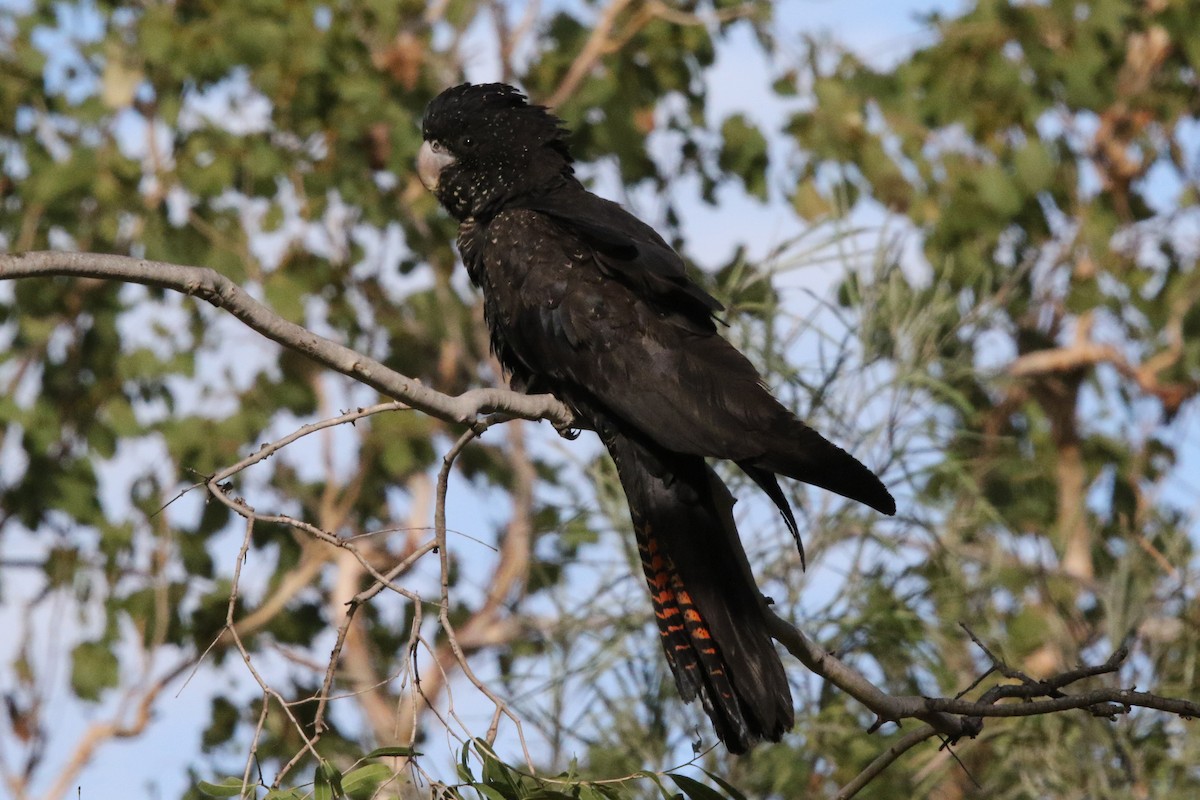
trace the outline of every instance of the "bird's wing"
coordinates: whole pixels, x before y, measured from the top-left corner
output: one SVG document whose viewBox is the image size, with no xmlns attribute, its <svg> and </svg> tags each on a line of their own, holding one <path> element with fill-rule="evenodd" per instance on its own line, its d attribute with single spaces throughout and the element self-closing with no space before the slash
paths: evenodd
<svg viewBox="0 0 1200 800">
<path fill-rule="evenodd" d="M 872 472 L 796 418 L 769 393 L 752 363 L 711 327 L 700 329 L 689 306 L 665 306 L 662 291 L 649 291 L 636 276 L 636 261 L 626 267 L 633 279 L 611 276 L 607 255 L 552 216 L 524 209 L 501 213 L 489 224 L 482 259 L 488 299 L 494 309 L 489 320 L 502 343 L 543 386 L 570 404 L 573 397 L 601 407 L 670 452 L 735 460 L 762 484 L 764 469 L 819 486 L 891 513 L 892 499 Z"/>
<path fill-rule="evenodd" d="M 713 315 L 724 310 L 724 306 L 689 277 L 683 260 L 654 230 L 619 205 L 588 192 L 573 192 L 525 201 L 522 206 L 546 216 L 589 249 L 596 265 L 607 275 L 629 286 L 640 298 L 675 316 L 675 320 L 703 330 L 714 330 Z"/>
</svg>

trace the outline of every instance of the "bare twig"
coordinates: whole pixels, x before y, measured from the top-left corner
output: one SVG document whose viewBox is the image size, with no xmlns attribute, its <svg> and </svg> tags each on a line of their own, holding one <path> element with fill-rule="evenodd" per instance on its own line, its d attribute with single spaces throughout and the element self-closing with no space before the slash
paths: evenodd
<svg viewBox="0 0 1200 800">
<path fill-rule="evenodd" d="M 568 69 L 559 85 L 545 102 L 549 107 L 558 107 L 574 93 L 587 75 L 599 60 L 612 51 L 612 39 L 614 29 L 621 14 L 630 4 L 632 0 L 611 0 L 594 25 L 587 41 Z"/>
<path fill-rule="evenodd" d="M 250 785 L 250 774 L 253 767 L 257 762 L 259 743 L 269 715 L 269 703 L 264 702 L 259 713 L 243 773 L 242 791 L 244 796 L 247 789 Z"/>
<path fill-rule="evenodd" d="M 952 741 L 977 735 L 982 728 L 979 721 L 956 716 L 925 706 L 927 698 L 916 696 L 892 696 L 882 691 L 859 673 L 822 648 L 789 623 L 769 611 L 768 623 L 772 636 L 813 672 L 826 679 L 856 699 L 878 716 L 873 731 L 884 723 L 909 718 L 921 719 Z"/>
<path fill-rule="evenodd" d="M 465 432 L 443 458 L 443 465 L 438 475 L 435 506 L 435 530 L 439 545 L 441 572 L 441 598 L 439 618 L 440 625 L 446 633 L 447 641 L 462 672 L 475 688 L 492 702 L 496 712 L 486 734 L 489 744 L 495 740 L 500 715 L 508 717 L 514 724 L 526 758 L 526 762 L 532 772 L 535 768 L 527 747 L 520 719 L 510 710 L 504 700 L 476 676 L 467 659 L 450 619 L 449 578 L 450 570 L 449 557 L 446 545 L 446 528 L 445 505 L 450 471 L 456 458 L 467 445 L 487 427 L 500 421 L 494 417 Z"/>
<path fill-rule="evenodd" d="M 387 403 L 355 410 L 305 426 L 273 442 L 265 444 L 249 456 L 207 478 L 205 485 L 213 496 L 251 523 L 266 522 L 286 525 L 306 535 L 314 546 L 322 543 L 338 548 L 356 560 L 360 568 L 375 581 L 350 599 L 338 627 L 338 635 L 326 665 L 322 687 L 315 699 L 318 704 L 314 719 L 312 743 L 320 736 L 338 667 L 358 609 L 387 587 L 412 601 L 417 612 L 412 636 L 419 637 L 421 596 L 394 584 L 395 578 L 408 571 L 419 558 L 438 548 L 446 559 L 445 501 L 450 467 L 464 445 L 492 425 L 510 420 L 508 416 L 492 415 L 473 426 L 446 455 L 435 501 L 435 537 L 422 543 L 414 539 L 407 555 L 385 573 L 378 572 L 351 539 L 340 538 L 323 527 L 284 515 L 261 513 L 241 498 L 232 495 L 228 479 L 275 454 L 302 437 L 375 414 L 407 408 L 403 403 Z M 430 691 L 435 693 L 446 686 L 446 669 L 453 666 L 463 670 L 469 680 L 495 703 L 496 712 L 488 735 L 493 738 L 501 715 L 516 720 L 504 703 L 475 676 L 466 662 L 466 651 L 511 638 L 517 630 L 509 625 L 501 635 L 496 632 L 495 618 L 515 581 L 522 579 L 527 569 L 529 541 L 528 516 L 535 476 L 531 467 L 518 477 L 523 488 L 514 510 L 514 527 L 503 546 L 498 571 L 505 576 L 464 626 L 461 638 L 444 618 L 448 641 L 434 650 L 438 679 L 433 686 L 420 687 L 420 693 L 428 708 Z M 244 653 L 238 637 L 274 616 L 299 587 L 307 584 L 328 558 L 313 549 L 311 557 L 302 557 L 300 567 L 310 566 L 293 580 L 284 581 L 260 607 L 224 630 L 213 646 L 230 641 Z M 410 738 L 416 736 L 416 707 L 404 703 L 396 716 L 398 723 L 411 719 Z M 449 609 L 448 580 L 443 584 L 443 609 Z M 355 681 L 357 693 L 377 688 Z M 284 769 L 285 774 L 303 755 L 304 749 Z M 515 434 L 514 447 L 520 452 L 520 437 Z"/>
<path fill-rule="evenodd" d="M 906 736 L 882 754 L 836 796 L 850 798 L 907 750 L 929 737 L 940 734 L 945 737 L 947 747 L 962 738 L 974 738 L 982 731 L 984 718 L 1029 716 L 1054 713 L 1072 709 L 1084 709 L 1093 715 L 1113 718 L 1136 707 L 1159 710 L 1187 719 L 1200 718 L 1200 702 L 1177 698 L 1169 698 L 1131 688 L 1100 688 L 1074 694 L 1065 694 L 1064 689 L 1082 680 L 1115 673 L 1130 653 L 1126 647 L 1120 647 L 1103 664 L 1081 666 L 1043 680 L 1035 680 L 1010 667 L 997 657 L 964 625 L 966 632 L 993 662 L 988 671 L 1019 682 L 992 686 L 977 702 L 954 698 L 888 695 L 858 672 L 826 651 L 780 617 L 771 613 L 768 619 L 772 636 L 811 670 L 864 704 L 877 718 L 870 731 L 878 729 L 883 723 L 917 718 L 928 725 Z M 1016 698 L 1019 703 L 1001 703 Z"/>
<path fill-rule="evenodd" d="M 514 475 L 514 481 L 510 492 L 512 497 L 512 512 L 501 545 L 498 561 L 484 601 L 468 621 L 459 629 L 459 641 L 469 650 L 494 637 L 499 614 L 508 598 L 518 589 L 523 592 L 528 574 L 532 540 L 533 489 L 536 478 L 536 472 L 525 450 L 523 430 L 519 424 L 509 424 L 505 430 L 510 446 L 510 462 Z"/>
<path fill-rule="evenodd" d="M 302 426 L 293 432 L 273 442 L 263 444 L 258 450 L 234 464 L 224 468 L 213 475 L 208 481 L 222 483 L 235 474 L 270 457 L 292 443 L 313 433 L 342 424 L 352 424 L 365 417 L 389 411 L 410 410 L 411 406 L 402 402 L 389 402 L 347 412 L 340 415 Z"/>
<path fill-rule="evenodd" d="M 354 596 L 349 602 L 343 619 L 339 627 L 336 641 L 330 655 L 313 723 L 319 730 L 323 725 L 323 720 L 342 648 L 357 610 L 390 585 L 394 578 L 408 571 L 414 563 L 437 547 L 437 541 L 433 538 L 415 549 L 383 576 L 384 580 L 377 580 L 371 585 Z M 420 597 L 414 594 L 416 606 L 420 607 Z"/>
<path fill-rule="evenodd" d="M 152 718 L 152 708 L 163 691 L 186 669 L 186 665 L 181 665 L 166 673 L 147 687 L 139 687 L 130 690 L 130 700 L 135 693 L 140 692 L 131 720 L 125 722 L 118 719 L 94 723 L 89 726 L 71 753 L 67 762 L 59 771 L 56 781 L 44 795 L 48 798 L 57 798 L 66 796 L 79 774 L 92 760 L 96 751 L 104 742 L 116 738 L 131 738 L 139 735 L 145 730 Z M 121 708 L 127 707 L 122 703 Z"/>
<path fill-rule="evenodd" d="M 235 621 L 241 571 L 248 555 L 252 540 L 255 522 L 254 516 L 250 515 L 246 517 L 245 535 L 235 565 L 227 608 L 225 629 L 231 638 L 247 669 L 263 693 L 262 701 L 266 706 L 273 699 L 277 702 L 305 744 L 295 755 L 278 773 L 273 785 L 277 787 L 280 782 L 303 756 L 307 750 L 314 758 L 319 759 L 315 746 L 321 734 L 318 730 L 314 737 L 309 737 L 303 726 L 294 714 L 288 701 L 262 677 L 240 637 Z"/>
<path fill-rule="evenodd" d="M 752 3 L 717 10 L 705 15 L 691 13 L 658 0 L 635 4 L 632 0 L 610 0 L 592 27 L 591 34 L 554 91 L 545 101 L 546 106 L 556 108 L 570 98 L 601 59 L 621 49 L 648 24 L 655 19 L 662 19 L 679 26 L 711 26 L 754 15 L 757 6 Z M 630 6 L 636 6 L 636 10 L 622 29 L 618 30 L 620 17 Z"/>
<path fill-rule="evenodd" d="M 909 750 L 924 741 L 937 735 L 937 731 L 931 726 L 926 725 L 909 733 L 891 745 L 852 780 L 839 789 L 834 800 L 849 800 L 881 774 L 893 763 Z"/>
</svg>

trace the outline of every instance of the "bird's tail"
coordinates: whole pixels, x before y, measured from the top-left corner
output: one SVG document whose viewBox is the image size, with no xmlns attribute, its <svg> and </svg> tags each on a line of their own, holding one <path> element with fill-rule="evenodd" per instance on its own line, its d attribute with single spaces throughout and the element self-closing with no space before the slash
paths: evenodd
<svg viewBox="0 0 1200 800">
<path fill-rule="evenodd" d="M 620 433 L 601 434 L 617 466 L 619 476 L 626 493 L 663 646 L 679 690 L 685 701 L 699 697 L 718 735 L 732 753 L 742 753 L 759 740 L 777 741 L 793 724 L 792 698 L 782 664 L 767 629 L 764 600 L 758 591 L 732 518 L 733 499 L 727 488 L 701 457 L 670 453 Z"/>
</svg>

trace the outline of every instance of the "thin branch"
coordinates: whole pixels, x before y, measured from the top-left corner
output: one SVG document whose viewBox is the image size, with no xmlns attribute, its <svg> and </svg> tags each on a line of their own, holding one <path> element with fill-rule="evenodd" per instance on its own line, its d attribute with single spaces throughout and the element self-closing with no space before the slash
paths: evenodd
<svg viewBox="0 0 1200 800">
<path fill-rule="evenodd" d="M 613 30 L 621 13 L 630 4 L 631 0 L 612 0 L 605 8 L 596 22 L 588 39 L 553 93 L 545 102 L 548 107 L 556 108 L 564 103 L 577 89 L 587 75 L 599 60 L 612 51 Z"/>
<path fill-rule="evenodd" d="M 241 570 L 246 561 L 252 541 L 255 522 L 254 515 L 247 515 L 244 538 L 235 563 L 226 616 L 225 631 L 229 634 L 247 669 L 263 693 L 262 701 L 266 706 L 271 699 L 275 699 L 305 744 L 286 765 L 277 774 L 274 785 L 277 787 L 280 782 L 307 751 L 316 759 L 321 758 L 314 747 L 322 734 L 319 730 L 311 739 L 306 733 L 303 726 L 293 713 L 290 705 L 283 696 L 264 679 L 256 667 L 238 632 L 235 617 L 239 592 Z"/>
<path fill-rule="evenodd" d="M 321 735 L 336 673 L 358 609 L 386 587 L 410 600 L 418 612 L 414 620 L 414 637 L 419 630 L 421 596 L 395 584 L 394 579 L 409 570 L 416 561 L 434 549 L 440 549 L 445 559 L 445 495 L 450 467 L 463 446 L 492 425 L 512 420 L 506 415 L 491 415 L 470 428 L 445 458 L 437 498 L 435 528 L 441 534 L 421 544 L 414 539 L 409 554 L 383 574 L 376 570 L 351 539 L 341 538 L 320 526 L 287 516 L 260 513 L 244 500 L 230 494 L 232 488 L 226 479 L 268 458 L 302 437 L 375 414 L 406 408 L 402 403 L 385 403 L 344 413 L 336 417 L 309 424 L 273 442 L 263 445 L 251 455 L 207 478 L 205 484 L 214 497 L 250 522 L 269 522 L 287 525 L 319 542 L 341 549 L 358 561 L 359 568 L 374 578 L 374 583 L 350 598 L 327 663 L 321 689 L 314 697 L 318 705 L 314 719 L 314 742 Z M 478 688 L 496 703 L 496 718 L 505 715 L 516 720 L 504 703 L 476 678 L 464 660 L 466 651 L 512 638 L 518 629 L 511 625 L 501 637 L 491 622 L 509 589 L 505 588 L 498 596 L 489 595 L 489 602 L 466 623 L 461 644 L 453 628 L 448 628 L 448 642 L 433 653 L 441 674 L 448 668 L 457 665 Z M 517 556 L 501 554 L 502 563 L 507 563 L 503 585 L 508 588 L 525 570 L 519 565 L 527 563 L 527 532 L 524 537 L 517 535 L 506 549 Z M 261 607 L 222 632 L 213 645 L 233 643 L 241 651 L 239 635 L 253 628 L 247 623 L 268 618 L 280 610 L 280 602 L 269 602 L 271 612 L 266 615 Z M 300 562 L 316 568 L 328 561 L 328 557 L 317 554 Z M 415 719 L 416 707 L 408 711 L 403 706 L 398 713 L 398 720 Z M 531 468 L 525 476 L 531 501 L 532 484 L 535 477 Z M 302 582 L 286 581 L 289 597 Z M 375 686 L 364 686 L 361 680 L 356 682 L 357 692 L 370 691 Z M 284 775 L 303 754 L 303 748 L 283 770 Z M 449 602 L 447 584 L 443 592 L 445 603 Z M 427 686 L 421 692 L 428 704 Z M 311 579 L 313 572 L 310 568 L 304 580 Z M 490 737 L 495 735 L 494 724 L 489 730 Z M 438 681 L 438 688 L 445 685 L 445 679 Z M 417 733 L 413 724 L 412 737 Z"/>
<path fill-rule="evenodd" d="M 982 731 L 984 718 L 1040 715 L 1082 708 L 1094 716 L 1114 718 L 1136 707 L 1160 710 L 1187 720 L 1200 717 L 1200 702 L 1129 689 L 1108 687 L 1072 694 L 1064 693 L 1066 688 L 1080 681 L 1117 672 L 1129 653 L 1127 647 L 1121 646 L 1103 664 L 1082 666 L 1042 680 L 1035 680 L 1011 668 L 995 655 L 964 625 L 966 632 L 992 662 L 987 672 L 999 674 L 1018 683 L 997 684 L 985 692 L 977 702 L 956 698 L 890 695 L 878 688 L 858 672 L 826 651 L 780 617 L 768 611 L 770 634 L 811 670 L 865 705 L 878 717 L 869 731 L 877 730 L 883 723 L 913 718 L 926 722 L 928 726 L 906 736 L 882 754 L 838 794 L 838 798 L 851 797 L 904 752 L 930 736 L 940 734 L 946 737 L 946 746 L 964 738 L 974 738 Z M 1000 702 L 1015 699 L 1021 702 Z"/>
<path fill-rule="evenodd" d="M 513 507 L 487 594 L 479 608 L 459 630 L 459 639 L 466 649 L 472 649 L 482 642 L 491 642 L 496 634 L 497 618 L 514 589 L 524 590 L 528 575 L 532 538 L 532 523 L 533 491 L 536 478 L 536 471 L 525 450 L 523 431 L 518 424 L 507 425 L 506 431 L 510 445 L 510 465 L 515 476 L 510 491 Z M 512 637 L 501 635 L 501 641 Z"/>
<path fill-rule="evenodd" d="M 390 402 L 357 409 L 337 416 L 304 425 L 291 433 L 270 443 L 263 444 L 258 450 L 234 464 L 224 468 L 213 475 L 209 480 L 218 483 L 222 483 L 235 474 L 270 457 L 292 443 L 313 433 L 342 424 L 352 424 L 363 418 L 388 411 L 411 410 L 410 406 L 403 402 Z"/>
<path fill-rule="evenodd" d="M 704 14 L 684 11 L 659 0 L 652 0 L 648 4 L 649 10 L 656 16 L 679 27 L 696 26 L 710 27 L 731 22 L 735 20 L 753 17 L 761 8 L 761 4 L 749 2 L 736 6 L 716 9 Z"/>
<path fill-rule="evenodd" d="M 0 255 L 0 279 L 60 276 L 118 280 L 181 292 L 198 298 L 227 311 L 263 336 L 407 404 L 412 408 L 450 423 L 471 423 L 485 413 L 499 413 L 530 420 L 550 419 L 560 430 L 571 426 L 572 416 L 566 407 L 550 395 L 527 395 L 500 389 L 474 389 L 454 398 L 438 392 L 360 353 L 316 334 L 281 317 L 246 293 L 240 286 L 214 270 L 106 254 L 40 251 Z"/>
<path fill-rule="evenodd" d="M 497 731 L 499 715 L 507 716 L 514 724 L 523 749 L 527 765 L 534 771 L 533 762 L 526 744 L 521 721 L 495 692 L 476 676 L 467 659 L 450 618 L 449 581 L 450 570 L 449 557 L 446 545 L 446 501 L 450 471 L 456 458 L 467 445 L 491 425 L 501 421 L 493 417 L 464 433 L 445 455 L 437 481 L 435 508 L 435 532 L 439 545 L 441 572 L 441 597 L 439 623 L 446 633 L 447 641 L 462 672 L 475 688 L 492 702 L 496 712 L 486 734 L 489 743 L 494 741 Z"/>
<path fill-rule="evenodd" d="M 1001 704 L 962 701 L 948 698 L 923 698 L 925 708 L 929 711 L 976 717 L 1015 717 L 1041 715 L 1073 709 L 1087 709 L 1098 716 L 1111 717 L 1127 713 L 1134 707 L 1148 708 L 1165 712 L 1190 720 L 1200 717 L 1200 703 L 1180 698 L 1170 698 L 1134 689 L 1104 688 L 1073 695 L 1066 695 L 1051 699 Z"/>
<path fill-rule="evenodd" d="M 66 796 L 79 774 L 92 760 L 97 749 L 106 741 L 117 738 L 131 738 L 142 734 L 152 719 L 152 708 L 160 695 L 187 666 L 181 665 L 153 682 L 144 692 L 138 701 L 132 720 L 125 722 L 114 719 L 110 721 L 93 723 L 85 732 L 72 752 L 68 761 L 59 772 L 56 781 L 44 796 L 49 799 Z"/>
<path fill-rule="evenodd" d="M 952 742 L 962 738 L 972 738 L 983 728 L 980 721 L 960 717 L 925 707 L 926 698 L 917 696 L 892 696 L 881 690 L 859 673 L 822 648 L 789 623 L 768 610 L 768 625 L 772 636 L 807 667 L 856 699 L 878 716 L 873 731 L 884 723 L 909 718 L 916 718 L 925 721 Z"/>
<path fill-rule="evenodd" d="M 349 551 L 362 564 L 367 573 L 387 588 L 411 600 L 420 600 L 417 595 L 397 585 L 374 566 L 351 541 L 340 538 L 309 523 L 286 515 L 276 514 L 270 515 L 258 513 L 242 499 L 230 496 L 226 485 L 217 483 L 211 479 L 205 484 L 211 494 L 234 512 L 248 520 L 288 526 L 328 544 Z M 238 633 L 241 629 L 226 628 L 227 633 Z"/>
<path fill-rule="evenodd" d="M 881 774 L 893 763 L 909 750 L 922 742 L 937 735 L 937 731 L 931 726 L 925 725 L 920 728 L 907 734 L 898 741 L 894 743 L 878 756 L 861 772 L 852 780 L 841 788 L 835 796 L 835 800 L 849 800 Z"/>
<path fill-rule="evenodd" d="M 357 610 L 388 586 L 398 576 L 408 571 L 417 560 L 437 548 L 437 540 L 431 539 L 412 551 L 383 576 L 384 580 L 377 580 L 354 596 L 347 604 L 346 612 L 338 629 L 337 638 L 330 655 L 314 720 L 314 724 L 318 730 L 322 728 L 324 716 L 341 652 Z M 420 600 L 419 595 L 408 598 L 415 603 L 419 615 Z"/>
<path fill-rule="evenodd" d="M 244 797 L 250 784 L 250 775 L 252 767 L 257 763 L 259 746 L 269 713 L 269 703 L 263 701 L 260 711 L 248 753 L 243 775 L 242 792 Z"/>
<path fill-rule="evenodd" d="M 1109 364 L 1125 377 L 1133 381 L 1144 393 L 1158 398 L 1168 410 L 1177 409 L 1185 401 L 1200 392 L 1200 383 L 1189 381 L 1165 384 L 1159 381 L 1158 374 L 1177 360 L 1179 351 L 1174 345 L 1150 358 L 1143 364 L 1133 363 L 1114 346 L 1083 339 L 1062 347 L 1048 348 L 1021 355 L 1009 365 L 1008 372 L 1013 377 L 1026 378 L 1054 373 L 1061 373 Z"/>
</svg>

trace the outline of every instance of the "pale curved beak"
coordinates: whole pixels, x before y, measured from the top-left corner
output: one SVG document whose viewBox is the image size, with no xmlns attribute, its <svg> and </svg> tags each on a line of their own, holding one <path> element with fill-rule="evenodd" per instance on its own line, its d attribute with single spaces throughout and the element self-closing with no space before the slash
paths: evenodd
<svg viewBox="0 0 1200 800">
<path fill-rule="evenodd" d="M 455 157 L 445 150 L 435 151 L 430 142 L 425 141 L 420 148 L 417 160 L 417 172 L 422 183 L 429 191 L 436 191 L 441 171 L 455 161 Z"/>
</svg>

